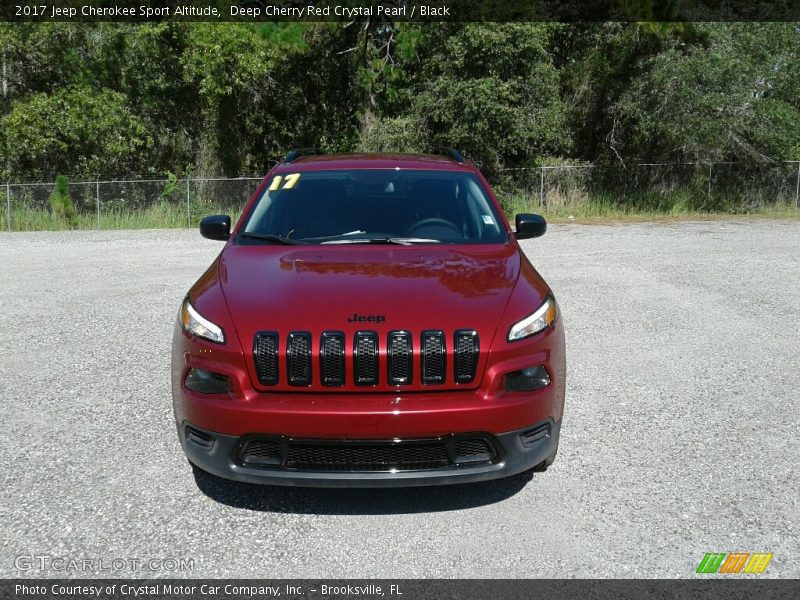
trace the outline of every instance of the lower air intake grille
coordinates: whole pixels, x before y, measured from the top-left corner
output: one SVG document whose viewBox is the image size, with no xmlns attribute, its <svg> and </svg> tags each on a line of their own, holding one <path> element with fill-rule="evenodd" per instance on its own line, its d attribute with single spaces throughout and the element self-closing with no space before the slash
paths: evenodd
<svg viewBox="0 0 800 600">
<path fill-rule="evenodd" d="M 236 455 L 241 466 L 304 471 L 385 472 L 467 468 L 482 464 L 493 464 L 502 458 L 499 448 L 490 435 L 477 433 L 426 439 L 399 441 L 379 441 L 303 440 L 274 437 L 248 437 L 243 440 Z"/>
<path fill-rule="evenodd" d="M 444 335 L 442 331 L 424 331 L 422 334 L 421 345 L 421 376 L 423 384 L 441 384 L 445 382 L 446 372 L 446 351 Z"/>
<path fill-rule="evenodd" d="M 264 385 L 276 385 L 279 379 L 278 372 L 278 334 L 275 332 L 260 332 L 255 335 L 253 352 L 257 375 L 260 383 Z"/>
<path fill-rule="evenodd" d="M 455 380 L 459 383 L 466 383 L 470 382 L 474 379 L 479 355 L 479 341 L 477 332 L 473 330 L 457 330 L 454 335 L 454 362 Z"/>
<path fill-rule="evenodd" d="M 340 386 L 345 384 L 344 337 L 344 334 L 340 332 L 323 332 L 320 347 L 320 375 L 322 384 L 326 386 Z"/>
<path fill-rule="evenodd" d="M 485 439 L 479 438 L 467 438 L 456 441 L 455 448 L 456 458 L 457 462 L 492 460 L 495 456 L 495 452 L 492 446 Z"/>
<path fill-rule="evenodd" d="M 357 385 L 376 385 L 378 382 L 379 361 L 378 346 L 378 338 L 377 333 L 368 331 L 366 332 L 356 332 L 354 340 L 354 377 Z"/>
<path fill-rule="evenodd" d="M 443 442 L 420 444 L 392 444 L 370 445 L 355 444 L 345 445 L 326 444 L 310 445 L 290 445 L 285 466 L 292 469 L 322 471 L 361 471 L 420 470 L 446 467 L 450 464 L 447 451 Z"/>
<path fill-rule="evenodd" d="M 391 385 L 407 385 L 412 383 L 412 374 L 413 370 L 412 361 L 412 356 L 413 352 L 411 334 L 405 331 L 394 331 L 389 333 L 387 350 L 388 370 L 388 380 Z"/>
<path fill-rule="evenodd" d="M 293 332 L 289 334 L 287 345 L 287 376 L 290 385 L 297 386 L 307 386 L 311 384 L 311 338 L 309 333 L 305 332 Z"/>
<path fill-rule="evenodd" d="M 240 460 L 243 464 L 248 466 L 271 465 L 280 465 L 282 460 L 281 445 L 278 441 L 254 439 L 246 442 L 242 447 L 240 453 Z"/>
</svg>

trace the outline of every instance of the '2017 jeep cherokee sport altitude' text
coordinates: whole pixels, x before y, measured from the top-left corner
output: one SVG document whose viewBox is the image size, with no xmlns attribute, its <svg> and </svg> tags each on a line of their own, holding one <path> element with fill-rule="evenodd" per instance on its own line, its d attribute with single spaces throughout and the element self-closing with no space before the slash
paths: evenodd
<svg viewBox="0 0 800 600">
<path fill-rule="evenodd" d="M 553 293 L 521 251 L 516 239 L 542 235 L 547 225 L 539 215 L 518 215 L 512 232 L 488 184 L 477 168 L 451 149 L 442 155 L 353 154 L 331 155 L 294 151 L 264 178 L 232 232 L 229 216 L 206 217 L 200 225 L 203 236 L 228 241 L 215 261 L 190 290 L 181 308 L 173 339 L 172 384 L 175 417 L 182 447 L 194 467 L 228 479 L 266 484 L 332 486 L 392 486 L 471 482 L 503 477 L 551 465 L 557 452 L 565 390 L 565 349 L 562 323 Z"/>
</svg>

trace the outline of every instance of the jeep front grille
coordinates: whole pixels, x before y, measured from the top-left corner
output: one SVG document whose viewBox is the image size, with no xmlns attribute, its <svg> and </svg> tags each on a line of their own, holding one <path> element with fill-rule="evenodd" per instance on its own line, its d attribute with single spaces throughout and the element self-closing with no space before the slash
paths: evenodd
<svg viewBox="0 0 800 600">
<path fill-rule="evenodd" d="M 455 380 L 460 383 L 466 383 L 470 382 L 474 379 L 479 355 L 479 341 L 477 332 L 473 330 L 457 330 L 454 335 L 454 360 Z"/>
<path fill-rule="evenodd" d="M 389 333 L 387 348 L 388 374 L 388 380 L 391 385 L 407 385 L 412 382 L 413 364 L 413 350 L 411 334 L 406 331 L 394 331 Z"/>
<path fill-rule="evenodd" d="M 321 337 L 320 350 L 320 376 L 322 385 L 327 386 L 340 386 L 345 384 L 345 351 L 344 334 L 341 332 L 324 332 Z"/>
<path fill-rule="evenodd" d="M 275 332 L 258 332 L 255 337 L 253 350 L 257 376 L 259 381 L 263 385 L 276 385 L 279 380 L 278 353 L 278 334 Z"/>
<path fill-rule="evenodd" d="M 480 355 L 479 335 L 474 329 L 459 329 L 450 334 L 438 329 L 420 332 L 418 345 L 414 346 L 416 334 L 406 330 L 391 330 L 383 340 L 376 331 L 357 331 L 351 341 L 343 331 L 323 331 L 318 337 L 307 331 L 294 331 L 283 334 L 273 331 L 263 331 L 256 333 L 253 346 L 254 367 L 258 382 L 265 386 L 276 386 L 282 381 L 293 387 L 307 387 L 315 385 L 330 387 L 342 387 L 349 383 L 361 386 L 379 386 L 389 389 L 396 386 L 412 386 L 416 381 L 424 385 L 469 384 L 476 380 Z M 319 366 L 319 374 L 314 373 L 312 361 Z M 448 355 L 448 338 L 452 340 L 453 346 Z M 286 335 L 285 349 L 280 338 Z M 385 373 L 386 379 L 382 379 L 381 372 Z"/>
<path fill-rule="evenodd" d="M 378 382 L 379 361 L 378 340 L 378 336 L 376 332 L 366 331 L 355 333 L 354 344 L 354 376 L 356 385 L 376 385 Z"/>
<path fill-rule="evenodd" d="M 306 386 L 311 384 L 311 341 L 309 332 L 291 332 L 288 337 L 286 362 L 287 360 L 287 372 L 289 384 L 295 386 Z"/>
<path fill-rule="evenodd" d="M 445 338 L 442 331 L 423 331 L 421 341 L 422 345 L 421 352 L 422 365 L 421 369 L 422 373 L 422 382 L 425 384 L 441 384 L 445 382 L 446 372 L 446 351 Z"/>
</svg>

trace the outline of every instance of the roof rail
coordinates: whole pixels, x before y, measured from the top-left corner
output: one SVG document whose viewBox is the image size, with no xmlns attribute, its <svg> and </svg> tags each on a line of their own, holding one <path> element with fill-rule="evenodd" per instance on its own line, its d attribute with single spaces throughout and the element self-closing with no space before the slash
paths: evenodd
<svg viewBox="0 0 800 600">
<path fill-rule="evenodd" d="M 452 147 L 438 147 L 433 149 L 432 154 L 447 156 L 459 163 L 464 163 L 465 160 L 460 151 Z"/>
<path fill-rule="evenodd" d="M 289 151 L 283 162 L 285 164 L 290 163 L 301 157 L 305 156 L 314 155 L 321 155 L 325 153 L 317 148 L 297 148 Z"/>
</svg>

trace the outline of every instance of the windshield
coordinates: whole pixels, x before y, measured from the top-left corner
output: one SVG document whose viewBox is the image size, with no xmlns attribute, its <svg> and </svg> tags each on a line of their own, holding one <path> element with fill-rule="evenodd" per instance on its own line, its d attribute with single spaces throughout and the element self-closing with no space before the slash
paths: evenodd
<svg viewBox="0 0 800 600">
<path fill-rule="evenodd" d="M 492 244 L 507 242 L 507 237 L 492 203 L 486 195 L 478 179 L 472 173 L 443 171 L 386 169 L 368 170 L 353 169 L 297 172 L 273 175 L 248 217 L 239 237 L 242 243 L 331 244 L 384 243 L 411 244 L 439 243 L 448 244 L 475 243 Z"/>
</svg>

